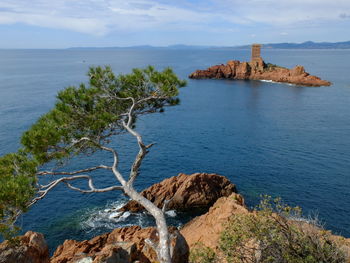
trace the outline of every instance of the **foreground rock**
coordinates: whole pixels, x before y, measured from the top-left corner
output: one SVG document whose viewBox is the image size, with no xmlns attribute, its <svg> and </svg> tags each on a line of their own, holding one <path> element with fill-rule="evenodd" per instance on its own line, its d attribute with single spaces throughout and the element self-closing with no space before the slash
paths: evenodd
<svg viewBox="0 0 350 263">
<path fill-rule="evenodd" d="M 219 255 L 218 262 L 226 263 L 227 261 L 222 258 L 220 254 L 219 244 L 221 233 L 225 230 L 225 225 L 234 214 L 242 214 L 255 213 L 248 210 L 244 204 L 244 200 L 241 195 L 234 193 L 231 196 L 219 198 L 206 214 L 199 216 L 195 218 L 185 225 L 183 227 L 180 231 L 186 240 L 190 250 L 197 247 L 199 243 L 202 247 L 208 247 L 214 250 Z M 331 235 L 331 240 L 336 243 L 345 254 L 346 259 L 345 263 L 350 263 L 350 239 L 335 235 Z M 318 228 L 305 222 L 303 226 L 304 231 L 325 231 Z M 299 225 L 300 221 L 298 221 Z"/>
<path fill-rule="evenodd" d="M 231 193 L 236 192 L 236 187 L 226 177 L 215 174 L 199 173 L 188 175 L 180 173 L 179 175 L 166 179 L 159 183 L 153 185 L 142 192 L 141 194 L 160 208 L 164 206 L 164 201 L 171 199 L 166 208 L 170 210 L 174 209 L 180 211 L 188 210 L 196 208 L 207 208 L 214 204 L 217 199 L 224 196 L 229 196 Z M 138 212 L 143 210 L 144 208 L 135 201 L 130 201 L 125 206 L 120 209 L 120 211 L 125 211 Z"/>
<path fill-rule="evenodd" d="M 209 210 L 206 214 L 197 217 L 192 220 L 183 227 L 180 232 L 185 238 L 190 248 L 195 246 L 195 244 L 199 242 L 205 246 L 216 250 L 219 243 L 220 233 L 224 230 L 224 226 L 228 221 L 233 214 L 237 214 L 248 213 L 248 211 L 244 204 L 244 200 L 242 196 L 238 194 L 234 193 L 229 196 L 218 199 L 215 203 Z"/>
<path fill-rule="evenodd" d="M 142 228 L 138 226 L 134 226 L 116 229 L 109 233 L 98 236 L 88 241 L 87 240 L 79 242 L 74 240 L 67 240 L 61 245 L 57 249 L 51 259 L 51 263 L 74 263 L 78 262 L 103 263 L 128 263 L 136 261 L 143 263 L 157 262 L 156 252 L 145 243 L 145 239 L 149 239 L 156 243 L 158 242 L 155 228 Z M 175 227 L 170 227 L 169 232 L 177 236 L 171 240 L 173 248 L 174 246 L 174 251 L 172 261 L 174 263 L 184 263 L 188 262 L 189 249 L 185 240 Z"/>
<path fill-rule="evenodd" d="M 311 75 L 305 71 L 304 67 L 299 65 L 292 69 L 289 69 L 275 65 L 266 64 L 261 58 L 251 62 L 242 62 L 235 60 L 228 61 L 226 65 L 223 64 L 210 67 L 205 70 L 198 70 L 189 75 L 189 78 L 196 79 L 225 79 L 248 80 L 268 80 L 278 82 L 288 83 L 305 86 L 330 86 L 331 84 L 329 81 L 323 80 L 316 76 Z"/>
<path fill-rule="evenodd" d="M 6 241 L 0 244 L 0 263 L 49 263 L 49 250 L 43 235 L 39 233 L 29 231 L 23 236 L 19 237 L 19 245 L 15 246 L 8 241 Z"/>
</svg>

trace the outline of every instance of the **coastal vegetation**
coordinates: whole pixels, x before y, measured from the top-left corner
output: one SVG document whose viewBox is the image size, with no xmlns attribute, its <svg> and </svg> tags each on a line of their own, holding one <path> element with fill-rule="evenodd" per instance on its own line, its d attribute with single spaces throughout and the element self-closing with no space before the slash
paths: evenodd
<svg viewBox="0 0 350 263">
<path fill-rule="evenodd" d="M 217 252 L 199 243 L 191 250 L 190 261 L 193 263 L 206 262 L 237 262 L 250 263 L 257 262 L 266 263 L 270 262 L 287 263 L 317 263 L 321 262 L 336 263 L 341 263 L 346 262 L 346 257 L 345 253 L 330 232 L 323 229 L 316 220 L 302 220 L 301 208 L 285 205 L 280 198 L 273 199 L 268 196 L 264 196 L 259 205 L 255 210 L 250 213 L 239 213 L 233 214 L 226 224 L 224 229 L 221 234 Z"/>
<path fill-rule="evenodd" d="M 281 67 L 277 65 L 272 63 L 266 63 L 266 69 L 268 70 L 272 70 L 276 68 Z"/>
<path fill-rule="evenodd" d="M 58 185 L 65 184 L 69 189 L 85 193 L 95 193 L 121 190 L 132 199 L 140 203 L 155 218 L 158 232 L 159 240 L 158 244 L 150 243 L 154 248 L 160 262 L 171 262 L 169 234 L 164 214 L 167 205 L 160 209 L 136 191 L 133 185 L 139 174 L 139 170 L 143 160 L 149 151 L 153 144 L 145 144 L 142 137 L 135 129 L 136 120 L 141 115 L 164 111 L 164 107 L 177 105 L 179 101 L 177 96 L 181 87 L 185 86 L 186 82 L 178 78 L 169 67 L 159 72 L 150 66 L 144 69 L 134 69 L 132 73 L 116 76 L 110 67 L 91 67 L 88 73 L 89 81 L 88 85 L 82 84 L 78 87 L 72 86 L 60 91 L 57 96 L 57 101 L 53 109 L 39 118 L 23 135 L 21 139 L 22 148 L 17 152 L 0 157 L 0 232 L 6 239 L 14 235 L 18 229 L 15 225 L 17 218 L 31 206 L 43 198 Z M 127 176 L 123 175 L 118 168 L 119 163 L 118 150 L 107 146 L 112 138 L 123 133 L 128 133 L 134 138 L 139 150 Z M 112 165 L 100 165 L 77 170 L 64 171 L 65 164 L 75 156 L 83 154 L 89 156 L 98 151 L 103 151 L 111 154 Z M 97 188 L 94 183 L 94 179 L 90 172 L 100 170 L 108 172 L 116 178 L 116 184 L 103 188 Z M 48 175 L 52 176 L 50 181 L 43 184 L 40 178 Z M 86 187 L 77 186 L 76 181 L 83 181 L 87 183 Z"/>
<path fill-rule="evenodd" d="M 12 238 L 16 235 L 19 229 L 15 224 L 17 217 L 22 213 L 27 211 L 30 200 L 34 197 L 36 189 L 36 172 L 37 164 L 35 160 L 29 159 L 25 153 L 21 152 L 17 153 L 12 153 L 4 155 L 0 159 L 0 233 L 3 238 L 13 240 Z"/>
</svg>

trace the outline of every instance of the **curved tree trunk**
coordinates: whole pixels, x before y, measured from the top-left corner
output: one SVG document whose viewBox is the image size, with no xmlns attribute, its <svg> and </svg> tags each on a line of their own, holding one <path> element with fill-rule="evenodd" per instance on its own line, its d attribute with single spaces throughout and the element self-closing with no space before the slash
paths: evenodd
<svg viewBox="0 0 350 263">
<path fill-rule="evenodd" d="M 158 244 L 155 245 L 154 249 L 155 249 L 160 263 L 171 263 L 170 246 L 169 234 L 164 212 L 150 201 L 144 197 L 130 186 L 126 184 L 124 188 L 125 193 L 132 199 L 144 206 L 147 211 L 155 218 L 158 234 L 159 240 Z"/>
</svg>

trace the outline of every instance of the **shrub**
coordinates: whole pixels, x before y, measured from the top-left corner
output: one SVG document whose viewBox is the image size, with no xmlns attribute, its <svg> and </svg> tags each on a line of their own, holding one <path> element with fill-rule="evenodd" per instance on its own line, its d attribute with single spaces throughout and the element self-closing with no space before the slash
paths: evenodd
<svg viewBox="0 0 350 263">
<path fill-rule="evenodd" d="M 266 63 L 268 64 L 265 64 L 265 69 L 268 70 L 274 70 L 278 68 L 284 69 L 288 69 L 285 67 L 279 66 L 275 64 L 270 63 Z"/>
<path fill-rule="evenodd" d="M 257 208 L 252 213 L 233 215 L 222 234 L 220 240 L 220 253 L 222 253 L 228 262 L 236 262 L 251 263 L 255 262 L 268 263 L 338 263 L 345 262 L 345 255 L 337 245 L 331 238 L 330 232 L 322 230 L 315 222 L 307 222 L 301 219 L 301 209 L 297 207 L 292 207 L 284 205 L 279 198 L 272 201 L 271 197 L 265 197 Z"/>
<path fill-rule="evenodd" d="M 191 249 L 190 253 L 190 257 L 189 259 L 191 263 L 213 263 L 217 262 L 216 257 L 216 255 L 213 249 L 206 247 L 201 243 L 197 243 L 194 248 Z"/>
</svg>

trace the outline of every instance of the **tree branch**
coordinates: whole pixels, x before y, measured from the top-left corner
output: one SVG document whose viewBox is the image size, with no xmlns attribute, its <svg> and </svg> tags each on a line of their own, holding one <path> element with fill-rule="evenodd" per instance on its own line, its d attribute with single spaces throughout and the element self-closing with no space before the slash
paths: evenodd
<svg viewBox="0 0 350 263">
<path fill-rule="evenodd" d="M 103 165 L 99 165 L 94 167 L 83 169 L 72 172 L 62 172 L 46 171 L 42 171 L 37 173 L 37 175 L 41 176 L 42 175 L 73 175 L 77 174 L 90 172 L 95 170 L 102 169 L 111 170 L 112 168 L 108 166 Z"/>
<path fill-rule="evenodd" d="M 117 168 L 119 163 L 119 157 L 117 151 L 112 148 L 107 147 L 100 144 L 94 141 L 87 137 L 82 137 L 77 141 L 73 143 L 79 143 L 83 141 L 89 141 L 95 144 L 96 144 L 96 146 L 102 150 L 110 152 L 113 154 L 113 159 L 114 159 L 112 167 L 108 167 L 113 171 L 113 173 L 118 181 L 120 182 L 122 186 L 125 186 L 127 182 L 118 170 Z M 102 167 L 102 166 L 103 165 L 99 166 Z"/>
<path fill-rule="evenodd" d="M 147 146 L 143 143 L 141 135 L 134 130 L 128 125 L 130 121 L 129 121 L 127 125 L 123 120 L 123 125 L 126 130 L 137 139 L 137 142 L 139 146 L 139 151 L 131 168 L 129 177 L 128 184 L 132 185 L 137 177 L 139 169 L 144 158 L 148 152 L 147 149 L 149 149 L 154 144 L 147 145 Z M 129 115 L 131 115 L 130 112 Z"/>
<path fill-rule="evenodd" d="M 136 138 L 139 146 L 139 151 L 135 159 L 131 169 L 128 182 L 125 185 L 124 182 L 120 181 L 124 188 L 124 192 L 132 199 L 136 201 L 146 208 L 147 211 L 151 213 L 156 220 L 157 230 L 159 238 L 159 241 L 157 245 L 153 244 L 149 242 L 150 246 L 154 247 L 158 257 L 158 260 L 163 263 L 171 263 L 170 250 L 170 246 L 169 235 L 165 217 L 163 211 L 156 206 L 150 201 L 144 197 L 133 188 L 133 184 L 138 175 L 139 168 L 144 158 L 148 152 L 148 149 L 154 144 L 145 145 L 140 134 L 131 128 L 133 113 L 136 104 L 134 99 L 132 99 L 133 105 L 131 106 L 127 115 L 128 121 L 122 120 L 122 124 L 125 129 L 132 135 Z M 115 173 L 114 166 L 113 164 L 112 168 L 114 173 Z M 117 178 L 122 176 L 117 174 L 116 175 Z"/>
<path fill-rule="evenodd" d="M 67 177 L 63 177 L 55 180 L 46 185 L 42 185 L 40 186 L 40 190 L 38 191 L 39 195 L 30 202 L 28 206 L 32 206 L 34 204 L 38 201 L 44 198 L 47 194 L 50 191 L 54 188 L 60 183 L 64 183 L 70 188 L 77 191 L 85 193 L 104 192 L 106 192 L 116 190 L 123 190 L 123 186 L 113 186 L 105 188 L 99 189 L 94 186 L 91 176 L 87 175 L 74 175 L 76 176 Z M 80 179 L 84 179 L 88 180 L 88 185 L 90 189 L 91 190 L 85 190 L 75 187 L 68 183 L 68 181 L 72 181 Z"/>
<path fill-rule="evenodd" d="M 107 192 L 117 190 L 123 190 L 123 187 L 121 186 L 112 186 L 104 188 L 99 189 L 94 187 L 91 187 L 90 185 L 90 190 L 86 190 L 73 186 L 69 183 L 65 181 L 64 182 L 67 186 L 69 188 L 73 190 L 78 191 L 84 193 L 94 193 Z"/>
</svg>

